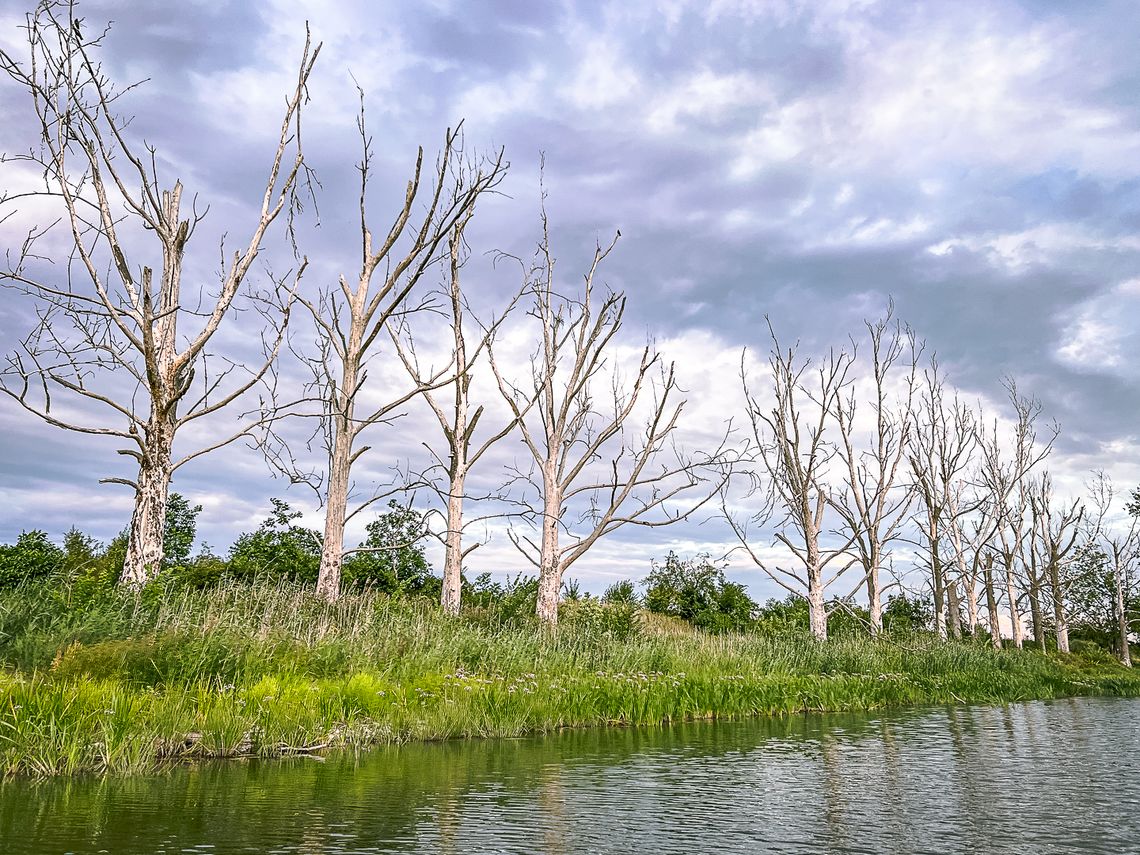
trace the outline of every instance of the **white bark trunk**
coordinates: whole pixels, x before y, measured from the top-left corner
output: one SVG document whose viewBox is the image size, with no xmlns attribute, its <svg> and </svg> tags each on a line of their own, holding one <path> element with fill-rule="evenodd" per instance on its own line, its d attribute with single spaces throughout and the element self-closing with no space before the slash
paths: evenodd
<svg viewBox="0 0 1140 855">
<path fill-rule="evenodd" d="M 561 493 L 560 488 L 553 476 L 553 460 L 549 465 L 544 491 L 544 508 L 543 512 L 539 586 L 536 607 L 536 613 L 540 621 L 550 628 L 556 627 L 558 620 L 558 609 L 562 578 L 562 570 L 558 547 L 558 527 L 561 509 Z"/>
<path fill-rule="evenodd" d="M 465 472 L 459 471 L 452 476 L 448 500 L 447 527 L 445 542 L 445 556 L 441 602 L 442 609 L 447 614 L 456 616 L 460 613 L 462 585 L 462 559 L 463 493 L 465 485 Z"/>
<path fill-rule="evenodd" d="M 330 462 L 329 479 L 326 497 L 326 511 L 321 558 L 316 589 L 318 595 L 331 602 L 339 597 L 343 561 L 344 539 L 350 469 L 351 450 L 345 438 L 338 435 Z"/>
<path fill-rule="evenodd" d="M 153 420 L 146 434 L 148 448 L 138 474 L 135 504 L 128 539 L 127 549 L 120 583 L 130 587 L 141 587 L 156 578 L 160 571 L 164 555 L 165 511 L 171 476 L 171 456 L 174 427 L 168 422 L 162 423 Z"/>
<path fill-rule="evenodd" d="M 1012 557 L 1007 557 L 1004 562 L 1005 578 L 1005 583 L 1011 621 L 1011 631 L 1015 647 L 1019 649 L 1023 648 L 1023 635 L 1020 617 L 1017 607 L 1016 584 Z"/>
<path fill-rule="evenodd" d="M 880 548 L 876 539 L 872 535 L 872 543 L 870 553 L 870 567 L 868 571 L 866 583 L 869 607 L 870 632 L 873 637 L 881 634 L 883 628 L 882 605 L 882 595 L 880 585 L 879 565 L 880 561 Z"/>
<path fill-rule="evenodd" d="M 1113 572 L 1116 616 L 1117 617 L 1120 649 L 1120 662 L 1127 667 L 1132 667 L 1129 644 L 1127 616 L 1125 610 L 1124 592 L 1120 565 L 1118 560 Z"/>
</svg>

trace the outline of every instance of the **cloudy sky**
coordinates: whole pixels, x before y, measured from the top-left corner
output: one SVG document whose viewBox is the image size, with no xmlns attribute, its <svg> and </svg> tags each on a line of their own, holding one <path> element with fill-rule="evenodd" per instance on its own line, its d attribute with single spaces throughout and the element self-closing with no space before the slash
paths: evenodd
<svg viewBox="0 0 1140 855">
<path fill-rule="evenodd" d="M 711 431 L 742 408 L 735 376 L 744 347 L 762 359 L 767 346 L 764 316 L 808 354 L 839 344 L 893 300 L 964 395 L 1002 413 L 1002 376 L 1014 377 L 1063 427 L 1051 467 L 1072 490 L 1092 467 L 1105 467 L 1122 487 L 1140 482 L 1136 421 L 1140 396 L 1140 53 L 1140 9 L 1133 2 L 813 0 L 726 0 L 594 3 L 427 0 L 415 3 L 91 2 L 80 7 L 89 22 L 114 21 L 102 59 L 116 80 L 150 80 L 131 96 L 132 130 L 158 148 L 164 169 L 213 206 L 189 269 L 206 282 L 217 265 L 216 235 L 244 230 L 308 21 L 322 48 L 306 119 L 307 155 L 321 183 L 319 227 L 310 215 L 301 234 L 313 288 L 355 266 L 356 81 L 363 89 L 377 157 L 372 206 L 382 220 L 408 177 L 416 146 L 435 152 L 447 127 L 463 119 L 470 151 L 504 149 L 512 165 L 501 195 L 481 206 L 471 231 L 470 285 L 490 305 L 518 282 L 482 254 L 493 249 L 529 256 L 538 237 L 539 157 L 544 152 L 552 242 L 568 282 L 585 269 L 595 242 L 623 232 L 603 279 L 629 296 L 624 343 L 631 350 L 651 335 L 688 390 L 691 431 Z M 73 524 L 106 539 L 128 522 L 131 496 L 97 479 L 125 472 L 112 447 L 54 432 L 0 401 L 0 541 L 37 526 L 57 535 Z M 312 497 L 274 480 L 255 452 L 238 447 L 180 472 L 174 487 L 205 506 L 199 532 L 218 549 L 265 517 L 270 495 L 282 495 L 320 521 Z M 667 549 L 724 551 L 726 529 L 713 520 L 678 530 L 620 534 L 571 571 L 594 589 L 620 575 L 641 576 Z M 6 82 L 0 89 L 0 149 L 14 152 L 31 145 L 26 97 Z M 422 414 L 411 410 L 402 427 L 379 438 L 372 472 L 415 454 Z M 0 327 L 9 343 L 26 328 L 29 308 L 13 293 L 0 293 Z M 472 560 L 476 571 L 522 567 L 499 535 Z M 0 0 L 0 44 L 19 51 L 24 6 Z M 772 589 L 738 560 L 738 577 L 766 596 Z M 0 227 L 5 250 L 23 236 L 16 217 Z M 5 163 L 0 182 L 14 188 L 28 176 Z M 518 457 L 517 444 L 499 452 L 499 463 Z"/>
</svg>

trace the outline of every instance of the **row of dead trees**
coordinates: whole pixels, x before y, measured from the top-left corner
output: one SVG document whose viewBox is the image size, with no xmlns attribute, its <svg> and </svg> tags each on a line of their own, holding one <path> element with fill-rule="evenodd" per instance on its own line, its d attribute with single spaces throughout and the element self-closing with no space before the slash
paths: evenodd
<svg viewBox="0 0 1140 855">
<path fill-rule="evenodd" d="M 133 488 L 135 500 L 122 583 L 141 587 L 162 567 L 164 510 L 172 477 L 180 466 L 239 440 L 255 440 L 275 467 L 315 490 L 326 514 L 317 592 L 332 600 L 339 593 L 346 524 L 390 493 L 378 488 L 361 495 L 354 475 L 377 427 L 394 421 L 412 400 L 425 402 L 438 421 L 439 440 L 424 440 L 437 464 L 391 488 L 428 487 L 439 496 L 445 523 L 444 610 L 458 612 L 463 558 L 479 543 L 465 543 L 467 478 L 491 447 L 509 435 L 520 437 L 531 465 L 517 465 L 503 495 L 537 534 L 510 532 L 513 543 L 539 570 L 538 614 L 555 624 L 562 575 L 602 537 L 625 525 L 662 526 L 685 518 L 717 492 L 721 451 L 690 455 L 673 442 L 683 406 L 673 368 L 647 345 L 628 374 L 617 370 L 612 356 L 627 302 L 595 281 L 598 269 L 617 241 L 599 247 L 577 287 L 557 280 L 544 206 L 542 239 L 534 259 L 516 259 L 520 283 L 493 319 L 474 318 L 460 281 L 468 251 L 464 236 L 480 202 L 496 192 L 508 168 L 502 154 L 470 156 L 457 129 L 448 131 L 434 164 L 419 150 L 402 201 L 386 219 L 372 213 L 373 147 L 360 92 L 359 262 L 324 289 L 302 287 L 309 260 L 298 250 L 294 216 L 314 184 L 303 148 L 302 120 L 320 47 L 306 39 L 267 164 L 261 198 L 236 250 L 223 237 L 221 280 L 214 286 L 182 287 L 204 269 L 190 253 L 201 210 L 184 213 L 182 182 L 165 178 L 157 151 L 135 138 L 120 105 L 130 88 L 118 89 L 97 59 L 107 30 L 90 28 L 70 2 L 45 1 L 26 18 L 27 56 L 0 51 L 2 70 L 31 100 L 36 142 L 26 151 L 5 157 L 35 183 L 0 200 L 8 234 L 26 228 L 10 245 L 3 283 L 33 298 L 37 323 L 8 359 L 1 389 L 17 404 L 55 427 L 119 440 L 138 468 L 133 478 L 106 478 Z M 294 249 L 292 270 L 258 289 L 248 282 L 251 269 L 275 234 Z M 524 360 L 500 358 L 496 336 L 506 314 L 525 305 L 525 335 L 538 346 Z M 452 345 L 442 357 L 417 347 L 417 319 L 443 315 Z M 254 310 L 259 350 L 254 359 L 214 348 L 227 324 L 248 331 Z M 490 373 L 499 401 L 499 423 L 470 397 L 476 363 Z M 299 356 L 307 378 L 294 395 L 279 359 L 291 350 Z M 313 425 L 305 443 L 323 448 L 323 462 L 308 466 L 295 440 L 297 422 Z M 309 320 L 316 347 L 298 345 L 296 314 Z M 393 363 L 402 366 L 404 379 L 395 385 L 377 380 Z M 429 271 L 445 270 L 443 290 L 428 291 Z M 188 450 L 184 445 L 205 435 L 206 443 Z M 211 428 L 191 429 L 210 416 Z"/>
<path fill-rule="evenodd" d="M 1006 380 L 1010 419 L 987 418 L 980 404 L 970 404 L 949 386 L 935 357 L 927 359 L 913 331 L 893 317 L 893 306 L 881 320 L 866 323 L 864 335 L 814 361 L 783 345 L 770 324 L 772 348 L 760 380 L 741 367 L 757 468 L 751 501 L 722 501 L 722 511 L 743 551 L 780 586 L 809 601 L 811 633 L 826 639 L 828 601 L 844 607 L 860 589 L 868 602 L 870 633 L 882 632 L 884 592 L 913 582 L 913 568 L 920 570 L 933 601 L 935 628 L 941 638 L 975 635 L 983 627 L 997 649 L 1006 635 L 1020 649 L 1026 638 L 1025 617 L 1027 613 L 1034 642 L 1044 650 L 1050 632 L 1059 650 L 1069 653 L 1070 590 L 1093 574 L 1110 578 L 1120 661 L 1130 665 L 1128 601 L 1140 559 L 1140 507 L 1116 508 L 1113 485 L 1103 472 L 1092 473 L 1083 498 L 1060 498 L 1046 465 L 1060 430 L 1056 424 L 1042 425 L 1042 405 Z M 763 554 L 751 532 L 774 526 L 784 554 L 773 558 Z M 903 553 L 910 579 L 894 574 L 892 554 Z M 849 590 L 834 590 L 845 579 L 852 582 Z"/>
<path fill-rule="evenodd" d="M 156 150 L 133 137 L 117 88 L 97 59 L 107 30 L 89 28 L 69 2 L 45 1 L 27 18 L 27 55 L 0 54 L 2 69 L 30 97 L 36 143 L 7 159 L 36 181 L 0 200 L 0 222 L 11 235 L 3 283 L 32 297 L 37 321 L 7 361 L 0 390 L 51 426 L 117 440 L 137 466 L 135 477 L 109 479 L 133 488 L 135 500 L 122 581 L 141 587 L 162 567 L 164 510 L 172 477 L 182 465 L 240 440 L 253 439 L 277 469 L 314 489 L 326 514 L 318 591 L 332 600 L 339 593 L 346 524 L 395 490 L 418 487 L 435 493 L 445 554 L 442 607 L 459 612 L 463 561 L 480 542 L 464 534 L 485 518 L 467 513 L 472 471 L 508 436 L 521 444 L 523 459 L 490 498 L 523 524 L 509 527 L 509 539 L 539 572 L 538 616 L 554 625 L 564 573 L 603 537 L 623 526 L 661 527 L 689 518 L 715 498 L 741 549 L 783 587 L 809 600 L 812 633 L 827 637 L 826 594 L 843 579 L 869 600 L 871 631 L 879 632 L 893 554 L 905 547 L 927 565 L 940 635 L 952 636 L 980 625 L 984 615 L 997 645 L 1003 600 L 1015 644 L 1022 645 L 1025 604 L 1040 642 L 1049 616 L 1064 650 L 1066 586 L 1076 545 L 1097 538 L 1114 563 L 1119 599 L 1136 553 L 1136 533 L 1110 535 L 1112 487 L 1101 477 L 1088 506 L 1061 503 L 1043 466 L 1057 432 L 1039 436 L 1040 406 L 1009 384 L 1014 426 L 992 424 L 953 394 L 910 330 L 889 315 L 819 362 L 781 345 L 774 329 L 768 369 L 742 377 L 750 434 L 736 442 L 730 430 L 699 452 L 685 451 L 678 439 L 684 403 L 674 370 L 651 345 L 640 347 L 624 372 L 617 358 L 626 300 L 599 283 L 598 272 L 618 239 L 599 245 L 577 284 L 558 275 L 544 208 L 537 251 L 531 259 L 498 256 L 519 278 L 495 310 L 478 318 L 461 281 L 470 251 L 465 236 L 479 205 L 498 190 L 508 167 L 503 155 L 471 156 L 458 129 L 448 131 L 433 163 L 419 150 L 403 197 L 385 219 L 372 213 L 373 151 L 361 92 L 359 114 L 359 257 L 328 287 L 308 288 L 293 219 L 313 184 L 303 148 L 302 121 L 320 48 L 306 38 L 266 165 L 260 197 L 236 246 L 222 239 L 220 279 L 211 286 L 182 287 L 205 270 L 191 243 L 204 214 L 196 201 L 185 214 L 182 183 L 166 178 Z M 414 403 L 426 405 L 440 432 L 423 440 L 434 464 L 384 489 L 360 492 L 354 475 L 378 433 Z M 272 240 L 292 249 L 291 270 L 256 288 L 249 274 Z M 243 311 L 242 330 L 257 316 L 254 356 L 216 347 Z M 509 351 L 507 329 L 535 344 L 523 359 Z M 775 559 L 757 539 L 774 527 L 784 555 Z M 280 358 L 291 351 L 304 377 L 280 369 Z M 492 391 L 493 402 L 474 395 L 476 376 Z M 321 463 L 309 464 L 300 446 L 319 448 Z M 298 336 L 296 314 L 313 335 Z"/>
</svg>

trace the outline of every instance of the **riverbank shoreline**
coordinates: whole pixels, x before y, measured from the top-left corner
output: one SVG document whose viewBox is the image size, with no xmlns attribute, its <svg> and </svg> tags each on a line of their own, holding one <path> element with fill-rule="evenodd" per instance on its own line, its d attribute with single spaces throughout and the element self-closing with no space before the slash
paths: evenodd
<svg viewBox="0 0 1140 855">
<path fill-rule="evenodd" d="M 234 586 L 222 590 L 144 592 L 142 596 L 116 595 L 77 608 L 25 595 L 0 597 L 0 771 L 5 775 L 148 774 L 174 762 L 231 757 L 279 757 L 414 741 L 513 737 L 608 725 L 656 725 L 689 720 L 876 710 L 927 705 L 992 704 L 1075 696 L 1140 696 L 1140 677 L 1105 657 L 1047 655 L 916 636 L 899 639 L 840 638 L 821 644 L 803 636 L 710 635 L 640 616 L 632 623 L 611 619 L 602 606 L 570 607 L 557 633 L 543 632 L 521 616 L 476 612 L 446 619 L 428 602 L 353 594 L 330 606 L 296 585 Z"/>
</svg>

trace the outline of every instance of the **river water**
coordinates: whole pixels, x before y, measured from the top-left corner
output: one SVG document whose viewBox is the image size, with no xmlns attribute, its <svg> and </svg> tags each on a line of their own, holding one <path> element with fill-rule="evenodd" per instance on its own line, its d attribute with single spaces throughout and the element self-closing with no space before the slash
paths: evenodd
<svg viewBox="0 0 1140 855">
<path fill-rule="evenodd" d="M 157 776 L 119 780 L 9 781 L 0 786 L 0 853 L 218 853 L 305 853 L 698 853 L 824 852 L 847 853 L 1140 853 L 1140 700 L 1075 699 L 994 707 L 927 708 L 872 715 L 812 715 L 729 723 L 695 723 L 656 729 L 597 729 L 537 738 L 416 745 L 318 759 L 230 762 L 176 768 Z"/>
</svg>

